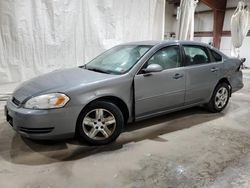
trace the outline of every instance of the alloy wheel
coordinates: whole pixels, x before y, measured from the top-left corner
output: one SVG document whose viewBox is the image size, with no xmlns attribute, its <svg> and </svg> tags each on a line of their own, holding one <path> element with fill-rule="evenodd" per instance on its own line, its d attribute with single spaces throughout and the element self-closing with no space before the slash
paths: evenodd
<svg viewBox="0 0 250 188">
<path fill-rule="evenodd" d="M 116 120 L 113 114 L 109 111 L 105 109 L 99 108 L 97 109 L 91 110 L 91 111 L 87 113 L 83 120 L 82 125 L 83 130 L 86 135 L 90 138 L 94 140 L 104 140 L 108 138 L 114 133 L 116 126 Z"/>
<path fill-rule="evenodd" d="M 224 107 L 226 105 L 229 95 L 228 91 L 225 87 L 221 87 L 217 92 L 215 96 L 215 103 L 216 107 L 220 109 Z"/>
</svg>

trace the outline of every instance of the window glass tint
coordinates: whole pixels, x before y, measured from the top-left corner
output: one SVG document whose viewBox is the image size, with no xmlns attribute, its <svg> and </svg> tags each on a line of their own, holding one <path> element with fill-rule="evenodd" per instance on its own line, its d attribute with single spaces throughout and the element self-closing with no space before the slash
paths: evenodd
<svg viewBox="0 0 250 188">
<path fill-rule="evenodd" d="M 215 61 L 215 62 L 219 62 L 222 61 L 222 56 L 213 50 L 211 50 L 211 53 Z"/>
<path fill-rule="evenodd" d="M 165 48 L 164 48 L 155 53 L 149 60 L 148 62 L 148 66 L 150 64 L 157 64 L 161 65 L 163 69 L 167 69 L 179 67 L 180 65 L 181 60 L 180 59 L 180 53 L 179 46 L 170 46 Z"/>
<path fill-rule="evenodd" d="M 202 64 L 209 63 L 210 61 L 207 49 L 201 46 L 182 46 L 184 47 L 185 57 L 185 65 L 187 66 L 191 65 Z"/>
</svg>

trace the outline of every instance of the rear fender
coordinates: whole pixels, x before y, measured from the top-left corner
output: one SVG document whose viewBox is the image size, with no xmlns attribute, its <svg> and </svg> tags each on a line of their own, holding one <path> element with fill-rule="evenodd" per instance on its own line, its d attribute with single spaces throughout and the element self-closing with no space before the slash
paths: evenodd
<svg viewBox="0 0 250 188">
<path fill-rule="evenodd" d="M 243 75 L 241 69 L 242 61 L 240 59 L 236 58 L 230 58 L 226 60 L 225 59 L 224 70 L 225 70 L 224 74 L 226 78 L 227 78 L 232 88 L 232 90 L 231 88 L 232 93 L 239 90 L 240 89 L 244 86 L 243 83 Z"/>
</svg>

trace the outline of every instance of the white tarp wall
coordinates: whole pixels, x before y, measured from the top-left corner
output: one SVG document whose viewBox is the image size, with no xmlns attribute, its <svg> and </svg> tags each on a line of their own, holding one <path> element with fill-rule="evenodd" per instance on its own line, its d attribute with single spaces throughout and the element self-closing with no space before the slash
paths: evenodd
<svg viewBox="0 0 250 188">
<path fill-rule="evenodd" d="M 193 40 L 194 34 L 194 16 L 196 5 L 197 7 L 198 0 L 181 0 L 180 7 L 178 8 L 177 15 L 177 25 L 176 38 L 179 40 Z"/>
<path fill-rule="evenodd" d="M 122 42 L 145 40 L 162 39 L 164 34 L 164 16 L 165 0 L 19 0 L 0 0 L 0 84 L 14 82 L 19 82 L 40 74 L 57 69 L 77 66 L 83 64 L 104 50 Z"/>
<path fill-rule="evenodd" d="M 231 51 L 231 55 L 235 57 L 238 57 L 239 55 L 239 48 L 242 46 L 244 38 L 245 38 L 248 32 L 249 28 L 250 14 L 250 9 L 248 5 L 247 7 L 244 1 L 239 1 L 238 5 L 231 19 L 231 26 L 232 44 L 233 46 Z"/>
</svg>

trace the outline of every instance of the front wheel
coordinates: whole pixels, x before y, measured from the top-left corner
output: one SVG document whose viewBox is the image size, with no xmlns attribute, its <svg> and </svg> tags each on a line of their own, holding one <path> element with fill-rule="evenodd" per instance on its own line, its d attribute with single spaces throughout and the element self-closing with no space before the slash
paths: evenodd
<svg viewBox="0 0 250 188">
<path fill-rule="evenodd" d="M 212 112 L 220 112 L 227 106 L 230 96 L 230 89 L 228 84 L 225 83 L 221 83 L 217 85 L 211 98 L 208 104 L 207 105 L 208 109 Z"/>
<path fill-rule="evenodd" d="M 91 104 L 84 109 L 81 113 L 78 119 L 77 124 L 77 128 L 76 132 L 80 140 L 81 141 L 85 141 L 90 144 L 93 145 L 100 145 L 107 144 L 115 140 L 120 134 L 122 130 L 124 123 L 123 115 L 119 108 L 114 104 L 110 102 L 102 101 L 98 101 Z"/>
</svg>

